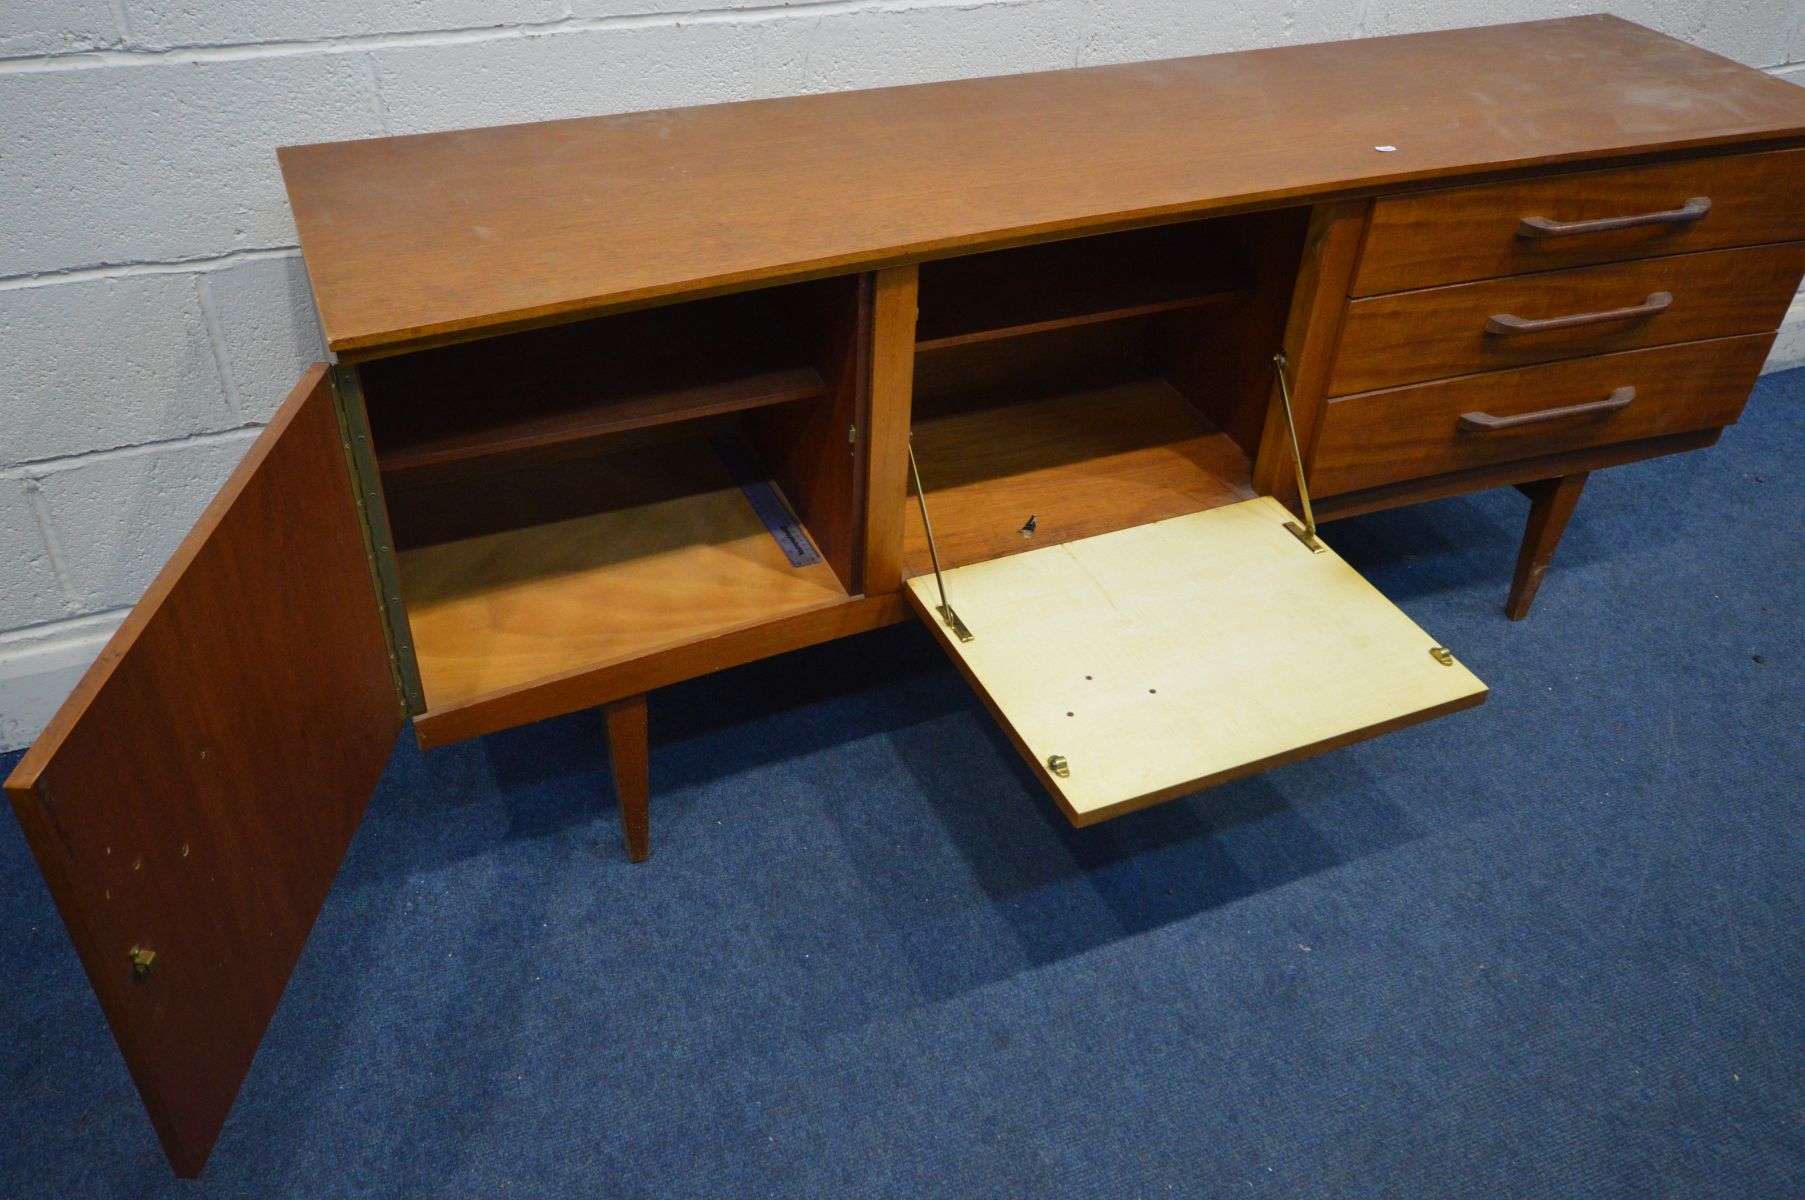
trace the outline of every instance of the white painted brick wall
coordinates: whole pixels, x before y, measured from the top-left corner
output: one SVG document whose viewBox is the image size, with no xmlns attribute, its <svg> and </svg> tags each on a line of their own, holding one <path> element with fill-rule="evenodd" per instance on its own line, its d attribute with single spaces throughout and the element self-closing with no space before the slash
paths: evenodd
<svg viewBox="0 0 1805 1200">
<path fill-rule="evenodd" d="M 233 3 L 222 0 L 127 0 L 126 11 L 132 43 L 150 48 L 195 47 L 339 38 L 375 34 L 398 34 L 552 23 L 567 15 L 562 0 L 297 0 L 291 3 Z"/>
<path fill-rule="evenodd" d="M 0 74 L 0 112 L 6 113 L 5 170 L 0 172 L 0 213 L 4 213 L 9 236 L 0 241 L 0 277 L 109 264 L 202 259 L 236 250 L 294 245 L 296 236 L 272 150 L 280 144 L 380 134 L 368 64 L 356 53 L 309 53 L 208 62 L 129 54 L 85 68 L 76 66 Z"/>
<path fill-rule="evenodd" d="M 237 422 L 266 423 L 308 366 L 325 359 L 326 352 L 303 261 L 296 251 L 273 256 L 241 259 L 197 275 L 197 287 L 215 321 L 225 390 Z"/>
<path fill-rule="evenodd" d="M 1010 0 L 967 7 L 869 8 L 814 22 L 800 90 L 812 92 L 865 88 L 1052 69 L 1073 65 L 1075 37 L 1085 6 L 1080 0 Z"/>
<path fill-rule="evenodd" d="M 1805 5 L 1796 0 L 1490 0 L 532 0 L 293 0 L 279 5 L 197 0 L 8 0 L 0 6 L 0 509 L 0 749 L 30 740 L 298 377 L 323 351 L 273 151 L 284 144 L 1152 58 L 1595 11 L 1602 7 L 1805 85 Z M 1805 333 L 1791 334 L 1774 361 L 1805 362 Z"/>
<path fill-rule="evenodd" d="M 0 576 L 0 608 L 19 626 L 52 622 L 69 614 L 47 550 L 43 528 L 36 510 L 36 482 L 25 478 L 0 479 L 0 562 L 6 565 Z"/>
<path fill-rule="evenodd" d="M 797 91 L 811 23 L 758 15 L 755 20 L 731 21 L 633 23 L 491 42 L 401 43 L 369 54 L 391 131 L 409 133 L 691 104 L 690 96 L 731 101 Z M 672 64 L 709 64 L 704 79 L 693 69 L 672 70 Z"/>
<path fill-rule="evenodd" d="M 96 450 L 176 439 L 237 424 L 225 400 L 218 361 L 208 335 L 196 273 L 134 274 L 92 277 L 50 286 L 18 287 L 0 291 L 0 339 L 6 361 L 4 423 L 0 444 L 12 463 L 49 460 Z"/>
<path fill-rule="evenodd" d="M 0 11 L 0 55 L 11 57 L 66 52 L 121 44 L 123 40 L 113 13 L 106 0 L 10 0 Z"/>
<path fill-rule="evenodd" d="M 129 607 L 151 581 L 186 528 L 192 524 L 255 436 L 255 429 L 244 429 L 163 449 L 142 448 L 91 455 L 35 478 L 42 514 L 53 535 L 52 552 L 58 555 L 66 599 L 80 613 Z"/>
</svg>

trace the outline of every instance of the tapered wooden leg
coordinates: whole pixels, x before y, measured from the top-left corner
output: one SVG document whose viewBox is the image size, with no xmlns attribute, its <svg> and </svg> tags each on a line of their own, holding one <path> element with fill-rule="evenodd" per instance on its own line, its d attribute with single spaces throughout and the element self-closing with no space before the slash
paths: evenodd
<svg viewBox="0 0 1805 1200">
<path fill-rule="evenodd" d="M 1587 471 L 1524 485 L 1520 489 L 1531 498 L 1531 509 L 1506 609 L 1507 616 L 1516 621 L 1526 617 L 1587 480 Z"/>
<path fill-rule="evenodd" d="M 643 694 L 604 705 L 605 722 L 624 838 L 629 859 L 640 863 L 649 857 L 649 773 L 647 699 Z"/>
</svg>

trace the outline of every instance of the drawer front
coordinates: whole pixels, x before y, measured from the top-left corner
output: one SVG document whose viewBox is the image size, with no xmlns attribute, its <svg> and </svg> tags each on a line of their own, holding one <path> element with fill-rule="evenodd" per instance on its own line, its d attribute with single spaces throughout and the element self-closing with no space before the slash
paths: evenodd
<svg viewBox="0 0 1805 1200">
<path fill-rule="evenodd" d="M 1310 473 L 1312 492 L 1329 495 L 1494 464 L 1620 442 L 1719 427 L 1737 420 L 1775 337 L 1768 332 L 1739 337 L 1660 347 L 1342 397 L 1326 404 L 1316 435 Z"/>
<path fill-rule="evenodd" d="M 1332 396 L 1536 363 L 1664 344 L 1773 330 L 1779 325 L 1805 271 L 1805 241 L 1779 245 L 1678 256 L 1469 283 L 1354 301 L 1349 306 L 1327 393 Z"/>
<path fill-rule="evenodd" d="M 1350 294 L 1357 296 L 1596 263 L 1805 238 L 1805 150 L 1788 150 L 1574 174 L 1378 199 Z"/>
</svg>

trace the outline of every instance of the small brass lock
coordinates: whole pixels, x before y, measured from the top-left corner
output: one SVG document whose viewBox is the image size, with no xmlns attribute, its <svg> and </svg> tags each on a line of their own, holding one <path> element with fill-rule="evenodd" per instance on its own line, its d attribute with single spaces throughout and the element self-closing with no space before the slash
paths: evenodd
<svg viewBox="0 0 1805 1200">
<path fill-rule="evenodd" d="M 1046 762 L 1048 768 L 1056 776 L 1062 778 L 1070 778 L 1070 770 L 1068 761 L 1064 755 L 1053 754 L 1049 756 Z"/>
<path fill-rule="evenodd" d="M 128 953 L 134 978 L 140 980 L 147 978 L 152 972 L 157 955 L 154 950 L 138 946 L 134 946 Z"/>
</svg>

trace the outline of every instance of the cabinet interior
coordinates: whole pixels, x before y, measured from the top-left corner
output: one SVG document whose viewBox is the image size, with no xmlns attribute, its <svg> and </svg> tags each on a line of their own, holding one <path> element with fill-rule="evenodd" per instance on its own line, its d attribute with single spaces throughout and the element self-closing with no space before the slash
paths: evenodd
<svg viewBox="0 0 1805 1200">
<path fill-rule="evenodd" d="M 1177 224 L 930 262 L 921 266 L 912 423 L 914 446 L 943 567 L 955 567 L 1232 503 L 1252 496 L 1251 467 L 1265 419 L 1272 354 L 1279 348 L 1304 235 L 1306 213 L 1295 210 Z M 912 513 L 905 524 L 905 569 L 915 575 L 933 567 L 923 523 Z"/>
<path fill-rule="evenodd" d="M 870 277 L 853 275 L 635 311 L 377 360 L 359 369 L 425 704 L 430 711 L 846 601 L 859 594 L 864 480 L 850 429 L 859 423 L 872 320 Z M 944 565 L 952 567 L 1215 507 L 1252 496 L 1251 471 L 1303 236 L 1304 213 L 1295 211 L 1196 221 L 935 261 L 920 267 L 912 432 Z M 931 568 L 923 525 L 912 512 L 904 518 L 904 569 L 913 575 Z"/>
<path fill-rule="evenodd" d="M 415 656 L 429 710 L 845 600 L 854 592 L 855 464 L 846 433 L 855 416 L 858 337 L 866 289 L 856 276 L 655 308 L 378 360 L 359 368 Z"/>
</svg>

